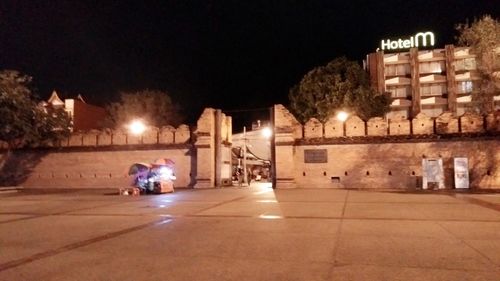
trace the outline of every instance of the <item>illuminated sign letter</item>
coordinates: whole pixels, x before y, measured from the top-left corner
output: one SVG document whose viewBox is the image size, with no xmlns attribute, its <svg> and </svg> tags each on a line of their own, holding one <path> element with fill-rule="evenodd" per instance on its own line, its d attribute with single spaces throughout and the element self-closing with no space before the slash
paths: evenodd
<svg viewBox="0 0 500 281">
<path fill-rule="evenodd" d="M 434 34 L 431 32 L 420 32 L 415 35 L 415 46 L 418 47 L 419 45 L 419 38 L 421 38 L 422 46 L 427 46 L 427 35 L 430 39 L 430 45 L 433 46 L 434 44 Z"/>
<path fill-rule="evenodd" d="M 435 38 L 432 32 L 426 31 L 428 32 L 419 32 L 414 36 L 409 37 L 411 38 L 405 39 L 398 39 L 393 41 L 389 39 L 385 40 L 381 40 L 381 50 L 390 50 L 405 49 L 422 46 L 423 47 L 430 46 L 434 46 L 435 42 Z"/>
<path fill-rule="evenodd" d="M 383 39 L 381 42 L 381 46 L 382 50 L 383 50 L 387 49 L 385 48 L 390 49 L 390 42 L 391 42 L 388 38 L 388 41 L 387 39 L 385 43 Z"/>
</svg>

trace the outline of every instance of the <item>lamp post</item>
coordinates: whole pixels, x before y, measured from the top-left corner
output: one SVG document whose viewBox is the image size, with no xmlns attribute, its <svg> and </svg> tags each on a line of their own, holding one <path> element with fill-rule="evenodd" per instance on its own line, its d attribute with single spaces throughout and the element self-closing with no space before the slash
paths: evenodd
<svg viewBox="0 0 500 281">
<path fill-rule="evenodd" d="M 243 180 L 245 184 L 248 184 L 247 175 L 247 147 L 246 140 L 247 142 L 246 135 L 246 126 L 244 126 L 243 129 L 243 167 Z"/>
<path fill-rule="evenodd" d="M 343 132 L 343 136 L 346 136 L 346 126 L 345 122 L 349 116 L 349 114 L 347 112 L 343 111 L 339 111 L 336 116 L 337 119 L 342 122 Z"/>
<path fill-rule="evenodd" d="M 275 136 L 276 138 L 275 117 L 275 112 L 274 105 L 269 108 L 270 124 L 270 129 L 272 134 L 270 139 L 270 143 L 271 163 L 270 162 L 271 168 L 271 172 L 270 170 L 271 176 L 271 185 L 273 189 L 275 189 L 277 184 L 276 171 L 276 141 Z"/>
</svg>

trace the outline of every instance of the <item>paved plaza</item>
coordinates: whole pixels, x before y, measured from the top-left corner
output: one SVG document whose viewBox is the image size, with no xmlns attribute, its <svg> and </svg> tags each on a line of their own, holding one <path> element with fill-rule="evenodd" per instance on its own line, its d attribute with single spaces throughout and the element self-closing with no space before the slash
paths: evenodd
<svg viewBox="0 0 500 281">
<path fill-rule="evenodd" d="M 40 191 L 0 192 L 0 280 L 184 280 L 188 281 L 219 280 L 423 280 L 500 280 L 500 193 L 480 194 L 445 192 L 412 192 L 324 189 L 277 189 L 256 185 L 251 187 L 198 190 L 177 190 L 172 194 L 140 196 L 120 196 L 104 190 L 86 191 Z"/>
</svg>

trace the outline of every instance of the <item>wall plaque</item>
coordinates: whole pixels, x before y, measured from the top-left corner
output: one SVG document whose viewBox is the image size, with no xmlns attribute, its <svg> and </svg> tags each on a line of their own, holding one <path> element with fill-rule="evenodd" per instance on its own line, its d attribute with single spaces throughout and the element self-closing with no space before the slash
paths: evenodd
<svg viewBox="0 0 500 281">
<path fill-rule="evenodd" d="M 307 163 L 326 163 L 328 162 L 327 155 L 327 150 L 325 149 L 305 149 L 304 152 L 304 162 Z"/>
</svg>

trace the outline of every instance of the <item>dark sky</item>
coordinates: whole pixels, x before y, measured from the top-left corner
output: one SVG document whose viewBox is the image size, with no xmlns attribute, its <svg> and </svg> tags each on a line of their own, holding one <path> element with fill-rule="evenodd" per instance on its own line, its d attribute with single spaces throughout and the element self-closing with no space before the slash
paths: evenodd
<svg viewBox="0 0 500 281">
<path fill-rule="evenodd" d="M 377 48 L 381 39 L 389 37 L 411 35 L 418 31 L 430 30 L 436 32 L 438 48 L 454 41 L 454 24 L 488 13 L 497 18 L 500 16 L 500 2 L 496 0 L 454 1 L 450 0 L 414 1 L 293 1 L 249 0 L 221 1 L 42 1 L 1 0 L 0 5 L 0 69 L 16 69 L 33 76 L 39 95 L 46 98 L 54 88 L 65 97 L 81 94 L 91 103 L 102 104 L 115 99 L 119 91 L 139 90 L 147 88 L 168 91 L 173 99 L 183 107 L 191 122 L 198 117 L 203 107 L 210 106 L 226 110 L 242 108 L 263 108 L 275 103 L 288 103 L 288 89 L 299 81 L 302 76 L 313 67 L 324 64 L 336 57 L 344 55 L 351 59 L 360 61 Z"/>
</svg>

